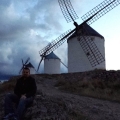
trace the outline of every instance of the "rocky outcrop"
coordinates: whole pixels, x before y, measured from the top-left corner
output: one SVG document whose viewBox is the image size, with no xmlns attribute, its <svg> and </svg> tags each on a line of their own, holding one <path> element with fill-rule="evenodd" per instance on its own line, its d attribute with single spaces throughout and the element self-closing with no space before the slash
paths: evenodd
<svg viewBox="0 0 120 120">
<path fill-rule="evenodd" d="M 69 120 L 69 114 L 70 110 L 66 105 L 64 101 L 62 99 L 48 96 L 41 94 L 37 95 L 36 96 L 36 97 L 32 106 L 31 107 L 27 109 L 25 116 L 25 120 L 38 120 L 36 119 L 41 120 Z"/>
<path fill-rule="evenodd" d="M 24 120 L 70 120 L 72 116 L 73 119 L 74 117 L 75 116 L 71 114 L 74 113 L 75 115 L 75 111 L 70 107 L 69 103 L 62 98 L 58 97 L 49 96 L 42 93 L 43 92 L 38 91 L 34 101 L 32 105 L 29 107 L 28 107 L 26 112 L 25 113 Z M 0 120 L 1 120 L 4 115 L 4 94 L 0 95 Z"/>
</svg>

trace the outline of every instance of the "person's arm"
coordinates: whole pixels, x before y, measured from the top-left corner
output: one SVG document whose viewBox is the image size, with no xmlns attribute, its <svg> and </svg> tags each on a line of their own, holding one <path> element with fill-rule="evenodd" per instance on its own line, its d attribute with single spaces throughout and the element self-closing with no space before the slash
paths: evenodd
<svg viewBox="0 0 120 120">
<path fill-rule="evenodd" d="M 18 79 L 16 84 L 14 88 L 14 93 L 19 97 L 21 97 L 20 86 L 20 79 Z"/>
<path fill-rule="evenodd" d="M 25 96 L 28 97 L 34 96 L 32 97 L 34 97 L 36 93 L 37 89 L 36 83 L 34 78 L 31 78 L 30 85 L 31 88 L 29 88 L 29 92 L 27 92 Z"/>
</svg>

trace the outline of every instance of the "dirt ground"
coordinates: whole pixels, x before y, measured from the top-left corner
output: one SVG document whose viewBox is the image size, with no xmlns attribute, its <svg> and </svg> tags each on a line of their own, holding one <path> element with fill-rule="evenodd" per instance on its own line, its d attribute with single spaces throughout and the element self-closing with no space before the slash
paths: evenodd
<svg viewBox="0 0 120 120">
<path fill-rule="evenodd" d="M 81 96 L 65 92 L 61 91 L 56 87 L 54 87 L 54 86 L 57 81 L 55 80 L 47 79 L 42 81 L 41 83 L 38 78 L 37 83 L 38 90 L 40 90 L 45 94 L 47 95 L 56 97 L 65 99 L 66 100 L 67 100 L 69 107 L 78 111 L 81 111 L 84 115 L 88 117 L 88 120 L 120 120 L 120 103 L 108 101 L 106 100 L 102 100 L 89 97 Z"/>
</svg>

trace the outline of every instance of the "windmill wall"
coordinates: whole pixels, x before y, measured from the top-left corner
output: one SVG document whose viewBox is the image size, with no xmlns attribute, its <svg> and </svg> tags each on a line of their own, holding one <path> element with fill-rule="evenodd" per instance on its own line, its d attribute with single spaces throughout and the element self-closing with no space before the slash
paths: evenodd
<svg viewBox="0 0 120 120">
<path fill-rule="evenodd" d="M 44 73 L 49 74 L 60 74 L 60 59 L 44 59 Z"/>
<path fill-rule="evenodd" d="M 36 74 L 36 72 L 34 68 L 30 67 L 29 70 L 30 68 L 30 74 Z"/>
<path fill-rule="evenodd" d="M 80 44 L 76 37 L 74 37 L 68 40 L 68 71 L 69 73 L 74 72 L 81 72 L 93 70 L 97 68 L 98 69 L 105 69 L 105 62 L 102 63 L 94 67 L 92 67 L 88 59 L 80 45 Z M 89 36 L 92 37 L 99 50 L 102 54 L 105 59 L 105 50 L 104 43 L 104 39 L 99 37 L 93 36 Z"/>
</svg>

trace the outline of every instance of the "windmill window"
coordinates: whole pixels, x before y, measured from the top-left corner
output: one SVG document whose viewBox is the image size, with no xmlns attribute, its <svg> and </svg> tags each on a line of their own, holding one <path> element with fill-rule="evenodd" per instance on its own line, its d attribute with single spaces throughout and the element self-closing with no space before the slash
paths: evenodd
<svg viewBox="0 0 120 120">
<path fill-rule="evenodd" d="M 95 38 L 93 37 L 91 37 L 92 42 Z"/>
</svg>

